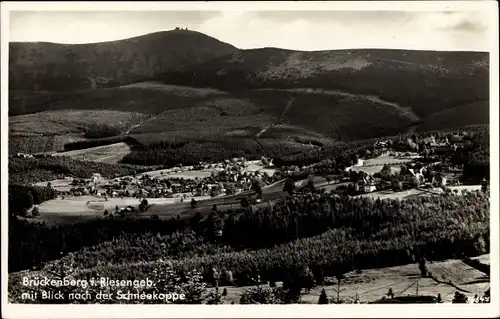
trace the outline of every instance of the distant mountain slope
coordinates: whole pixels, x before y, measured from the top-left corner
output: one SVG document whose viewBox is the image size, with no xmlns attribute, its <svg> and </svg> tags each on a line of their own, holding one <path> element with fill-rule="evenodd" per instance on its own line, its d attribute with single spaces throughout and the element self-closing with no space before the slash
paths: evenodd
<svg viewBox="0 0 500 319">
<path fill-rule="evenodd" d="M 93 110 L 115 110 L 129 112 L 139 112 L 145 114 L 156 114 L 172 108 L 187 108 L 198 102 L 203 101 L 212 96 L 217 95 L 226 95 L 227 93 L 218 90 L 197 88 L 183 87 L 172 85 L 157 84 L 153 82 L 139 82 L 132 84 L 107 88 L 82 90 L 60 93 L 63 97 L 50 102 L 30 105 L 23 108 L 10 106 L 11 115 L 18 115 L 27 114 L 51 110 L 66 110 L 70 109 Z"/>
<path fill-rule="evenodd" d="M 125 84 L 140 80 L 149 78 L 157 74 L 200 63 L 233 53 L 238 50 L 233 46 L 198 32 L 183 30 L 174 30 L 154 33 L 123 40 L 97 43 L 71 45 L 41 42 L 13 42 L 9 44 L 9 90 L 44 91 L 63 91 L 106 87 Z"/>
<path fill-rule="evenodd" d="M 489 53 L 388 50 L 375 49 L 304 52 L 272 48 L 241 50 L 200 33 L 182 30 L 157 33 L 126 40 L 94 44 L 64 45 L 47 43 L 29 44 L 11 43 L 11 78 L 9 114 L 11 125 L 20 121 L 15 115 L 57 110 L 74 112 L 84 110 L 140 113 L 140 120 L 126 131 L 143 144 L 161 148 L 186 147 L 186 153 L 206 150 L 190 149 L 190 143 L 211 143 L 211 152 L 219 152 L 223 147 L 237 155 L 244 143 L 252 153 L 258 145 L 254 139 L 257 133 L 263 132 L 259 143 L 285 149 L 288 153 L 333 142 L 370 138 L 408 132 L 488 123 L 489 95 Z M 36 136 L 32 144 L 39 144 Z"/>
<path fill-rule="evenodd" d="M 274 124 L 279 120 L 279 124 L 289 125 L 328 137 L 343 139 L 356 139 L 397 133 L 418 122 L 418 118 L 403 107 L 370 96 L 346 94 L 334 91 L 318 91 L 303 89 L 280 89 L 250 90 L 234 92 L 214 89 L 185 87 L 148 82 L 142 82 L 124 86 L 74 92 L 60 100 L 23 109 L 27 113 L 44 112 L 50 110 L 83 110 L 136 112 L 152 117 L 139 127 L 134 129 L 133 133 L 166 133 L 178 135 L 190 136 L 198 132 L 204 138 L 209 138 L 212 133 L 216 135 L 234 134 L 233 130 L 247 130 L 251 127 L 258 131 L 269 125 Z M 10 117 L 12 122 L 25 116 Z M 285 108 L 292 97 L 294 100 L 290 107 Z"/>
<path fill-rule="evenodd" d="M 422 124 L 418 127 L 418 131 L 422 132 L 455 128 L 460 127 L 473 125 L 488 124 L 489 122 L 489 101 L 480 101 L 473 103 L 458 106 L 458 107 L 447 109 L 441 112 L 432 115 L 425 119 Z"/>
<path fill-rule="evenodd" d="M 227 90 L 270 88 L 288 89 L 295 88 L 315 88 L 335 90 L 353 94 L 365 94 L 387 101 L 410 107 L 417 116 L 424 117 L 451 107 L 474 102 L 489 100 L 489 53 L 477 52 L 449 52 L 370 49 L 303 52 L 272 48 L 242 50 L 218 59 L 158 76 L 165 83 L 189 86 L 212 87 Z"/>
</svg>

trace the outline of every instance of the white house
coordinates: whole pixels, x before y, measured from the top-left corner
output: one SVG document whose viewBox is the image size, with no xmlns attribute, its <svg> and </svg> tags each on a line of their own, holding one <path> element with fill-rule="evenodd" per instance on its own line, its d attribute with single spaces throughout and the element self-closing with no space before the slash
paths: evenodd
<svg viewBox="0 0 500 319">
<path fill-rule="evenodd" d="M 440 186 L 446 186 L 447 179 L 446 178 L 443 174 L 438 173 L 437 175 L 433 177 L 432 182 L 434 184 Z"/>
<path fill-rule="evenodd" d="M 376 191 L 376 186 L 371 176 L 365 176 L 364 178 L 363 176 L 363 180 L 360 184 L 362 185 L 364 193 L 370 193 L 374 191 Z"/>
<path fill-rule="evenodd" d="M 100 173 L 93 173 L 92 177 L 92 181 L 93 183 L 97 183 L 98 181 L 102 180 L 102 177 Z"/>
<path fill-rule="evenodd" d="M 376 191 L 376 186 L 373 184 L 368 184 L 364 185 L 364 192 L 366 193 L 370 193 Z"/>
<path fill-rule="evenodd" d="M 427 168 L 423 167 L 419 169 L 408 169 L 412 177 L 413 178 L 414 178 L 420 183 L 424 181 L 424 177 L 423 174 L 425 173 L 426 169 Z"/>
</svg>

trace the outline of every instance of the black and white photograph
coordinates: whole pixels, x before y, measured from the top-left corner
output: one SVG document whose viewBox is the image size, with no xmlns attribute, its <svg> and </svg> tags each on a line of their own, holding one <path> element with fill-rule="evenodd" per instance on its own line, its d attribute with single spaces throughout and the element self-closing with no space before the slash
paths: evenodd
<svg viewBox="0 0 500 319">
<path fill-rule="evenodd" d="M 158 316 L 181 316 L 183 307 L 189 305 L 191 315 L 203 315 L 195 306 L 207 305 L 205 316 L 342 316 L 361 308 L 365 316 L 425 316 L 410 309 L 417 304 L 435 307 L 428 315 L 499 316 L 498 235 L 498 7 L 495 1 L 404 2 L 269 2 L 194 2 L 161 3 L 2 2 L 2 304 L 6 318 L 24 317 L 21 309 L 30 305 L 66 309 L 66 317 L 84 314 L 87 305 L 108 305 L 115 316 L 153 317 L 147 307 L 165 304 Z M 412 304 L 405 310 L 388 304 Z M 128 305 L 140 305 L 142 309 L 129 312 Z M 104 309 L 99 316 L 111 318 Z M 37 310 L 31 317 L 44 316 Z"/>
</svg>

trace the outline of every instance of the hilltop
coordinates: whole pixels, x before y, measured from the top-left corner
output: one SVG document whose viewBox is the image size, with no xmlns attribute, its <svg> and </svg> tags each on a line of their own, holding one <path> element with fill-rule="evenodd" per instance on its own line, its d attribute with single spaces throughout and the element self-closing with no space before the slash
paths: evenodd
<svg viewBox="0 0 500 319">
<path fill-rule="evenodd" d="M 237 49 L 233 46 L 201 33 L 187 30 L 172 30 L 153 33 L 128 39 L 108 42 L 81 44 L 64 44 L 41 42 L 10 42 L 9 47 L 9 76 L 10 90 L 41 91 L 66 91 L 115 86 L 149 78 L 157 74 L 200 63 L 235 52 Z"/>
</svg>

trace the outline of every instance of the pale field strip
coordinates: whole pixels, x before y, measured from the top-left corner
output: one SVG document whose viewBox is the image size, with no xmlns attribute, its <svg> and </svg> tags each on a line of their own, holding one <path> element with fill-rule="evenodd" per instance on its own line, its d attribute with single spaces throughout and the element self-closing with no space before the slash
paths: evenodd
<svg viewBox="0 0 500 319">
<path fill-rule="evenodd" d="M 486 254 L 475 257 L 474 257 L 470 259 L 477 260 L 482 263 L 486 265 L 490 265 L 490 254 Z"/>
<path fill-rule="evenodd" d="M 103 162 L 101 163 L 115 164 L 119 163 L 123 158 L 126 155 L 131 151 L 130 146 L 123 142 L 89 148 L 77 150 L 55 153 L 55 156 L 67 156 L 71 158 L 77 160 L 88 161 Z"/>
</svg>

